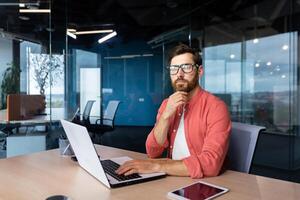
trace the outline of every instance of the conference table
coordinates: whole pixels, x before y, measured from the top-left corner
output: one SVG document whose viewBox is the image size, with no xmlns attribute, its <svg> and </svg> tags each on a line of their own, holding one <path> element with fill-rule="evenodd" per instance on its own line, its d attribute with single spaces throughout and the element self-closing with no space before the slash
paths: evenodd
<svg viewBox="0 0 300 200">
<path fill-rule="evenodd" d="M 170 191 L 197 181 L 197 179 L 192 179 L 188 177 L 182 177 L 168 176 L 165 178 L 143 183 L 112 189 L 107 188 L 83 169 L 69 157 L 61 156 L 58 149 L 4 159 L 0 160 L 0 199 L 7 200 L 42 200 L 52 195 L 64 194 L 74 200 L 94 200 L 113 199 L 117 200 L 152 199 L 168 199 L 167 194 Z M 229 170 L 217 177 L 203 178 L 202 181 L 229 188 L 229 192 L 217 198 L 219 199 L 238 200 L 269 199 L 290 199 L 300 199 L 300 184 L 237 172 Z M 148 157 L 144 154 L 105 146 L 95 145 L 99 154 L 103 159 L 112 157 L 127 156 L 138 159 L 142 159 Z"/>
<path fill-rule="evenodd" d="M 28 119 L 16 120 L 7 120 L 7 111 L 6 109 L 2 110 L 0 110 L 0 124 L 15 124 L 26 125 L 39 124 L 43 124 L 53 122 L 57 122 L 61 119 L 70 119 L 74 114 L 74 112 L 67 112 L 67 109 L 63 108 L 46 108 L 45 110 L 45 114 L 44 114 L 33 116 L 32 117 Z"/>
<path fill-rule="evenodd" d="M 7 111 L 6 109 L 2 110 L 0 110 L 0 126 L 3 132 L 7 133 L 9 135 L 13 134 L 13 130 L 16 130 L 15 133 L 19 133 L 19 128 L 24 127 L 25 127 L 45 126 L 46 131 L 51 125 L 55 125 L 59 123 L 61 118 L 62 119 L 67 119 L 69 120 L 73 118 L 74 112 L 72 111 L 68 112 L 67 109 L 63 108 L 50 108 L 52 109 L 46 108 L 45 113 L 40 115 L 36 115 L 29 118 L 30 119 L 14 120 L 7 120 Z"/>
</svg>

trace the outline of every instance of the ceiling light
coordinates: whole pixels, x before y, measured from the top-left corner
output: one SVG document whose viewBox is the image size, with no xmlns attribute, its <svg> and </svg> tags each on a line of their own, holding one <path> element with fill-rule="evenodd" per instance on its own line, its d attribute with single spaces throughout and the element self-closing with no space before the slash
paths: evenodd
<svg viewBox="0 0 300 200">
<path fill-rule="evenodd" d="M 138 54 L 136 55 L 121 55 L 121 58 L 133 58 L 142 56 Z"/>
<path fill-rule="evenodd" d="M 261 64 L 257 63 L 256 62 L 255 67 L 259 67 L 260 65 Z"/>
<path fill-rule="evenodd" d="M 75 33 L 76 31 L 76 29 L 67 29 L 68 32 Z"/>
<path fill-rule="evenodd" d="M 145 54 L 139 55 L 141 54 L 126 55 L 116 56 L 112 56 L 104 57 L 104 59 L 121 59 L 134 58 L 143 56 L 144 57 L 150 57 L 155 55 L 148 53 L 150 54 Z"/>
<path fill-rule="evenodd" d="M 235 57 L 234 53 L 233 55 L 232 53 L 230 56 L 231 59 L 234 59 Z"/>
<path fill-rule="evenodd" d="M 166 5 L 168 8 L 172 8 L 173 9 L 177 7 L 178 7 L 178 3 L 172 0 L 167 0 Z"/>
<path fill-rule="evenodd" d="M 107 56 L 109 57 L 104 57 L 104 59 L 122 59 L 122 57 L 120 56 Z"/>
<path fill-rule="evenodd" d="M 54 28 L 48 27 L 45 29 L 49 32 L 54 32 L 56 30 Z"/>
<path fill-rule="evenodd" d="M 67 35 L 73 38 L 74 39 L 78 38 L 77 37 L 76 35 L 68 31 L 67 30 Z"/>
<path fill-rule="evenodd" d="M 265 64 L 268 66 L 271 66 L 272 63 L 269 61 Z"/>
<path fill-rule="evenodd" d="M 37 3 L 4 3 L 0 3 L 0 6 L 14 6 L 25 7 L 25 4 L 28 5 L 39 5 L 38 1 Z"/>
<path fill-rule="evenodd" d="M 24 9 L 25 5 L 24 3 L 23 3 L 19 3 L 19 7 L 23 7 Z"/>
<path fill-rule="evenodd" d="M 287 45 L 283 45 L 282 48 L 282 50 L 288 50 L 289 46 Z"/>
<path fill-rule="evenodd" d="M 254 39 L 253 40 L 254 45 L 255 44 L 259 42 L 259 40 L 260 39 L 256 38 Z"/>
<path fill-rule="evenodd" d="M 30 20 L 30 18 L 26 16 L 19 16 L 19 19 L 26 21 Z"/>
<path fill-rule="evenodd" d="M 117 32 L 115 31 L 103 37 L 98 40 L 98 43 L 102 43 L 107 40 L 117 35 Z"/>
<path fill-rule="evenodd" d="M 110 33 L 114 31 L 112 30 L 93 30 L 91 31 L 78 31 L 74 34 L 78 35 L 89 34 L 106 33 Z"/>
<path fill-rule="evenodd" d="M 49 9 L 19 9 L 19 12 L 22 13 L 51 13 L 51 10 Z"/>
<path fill-rule="evenodd" d="M 282 79 L 286 78 L 286 75 L 282 75 L 281 78 L 284 78 Z"/>
<path fill-rule="evenodd" d="M 146 57 L 150 57 L 154 55 L 152 54 L 143 54 L 142 56 Z"/>
</svg>

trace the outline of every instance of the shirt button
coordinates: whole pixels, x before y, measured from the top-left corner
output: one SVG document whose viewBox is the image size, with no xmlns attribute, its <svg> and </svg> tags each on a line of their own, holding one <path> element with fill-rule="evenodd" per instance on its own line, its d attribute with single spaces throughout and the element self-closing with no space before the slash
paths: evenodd
<svg viewBox="0 0 300 200">
<path fill-rule="evenodd" d="M 173 147 L 171 144 L 170 148 L 172 149 Z"/>
<path fill-rule="evenodd" d="M 176 132 L 176 129 L 174 129 L 173 132 Z"/>
</svg>

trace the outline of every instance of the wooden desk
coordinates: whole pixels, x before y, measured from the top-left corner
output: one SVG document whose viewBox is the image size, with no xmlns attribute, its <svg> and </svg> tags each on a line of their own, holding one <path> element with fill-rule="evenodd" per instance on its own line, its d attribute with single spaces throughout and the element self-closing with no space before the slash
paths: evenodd
<svg viewBox="0 0 300 200">
<path fill-rule="evenodd" d="M 60 157 L 58 150 L 52 150 L 50 151 L 0 160 L 0 199 L 7 200 L 36 200 L 42 200 L 49 196 L 57 194 L 64 194 L 70 197 L 74 200 L 114 199 L 118 200 L 147 199 L 167 199 L 166 194 L 169 191 L 196 181 L 187 177 L 169 177 L 157 180 L 110 190 L 108 189 L 79 166 L 68 157 Z M 278 200 L 285 199 L 300 199 L 300 184 L 273 179 L 231 171 L 227 171 L 222 175 L 218 177 L 208 178 L 203 179 L 204 181 L 229 188 L 230 192 L 218 198 L 232 200 L 237 199 L 241 200 L 266 199 Z M 136 158 L 146 158 L 144 154 L 132 152 L 104 146 L 97 146 L 98 151 L 101 151 L 100 155 L 104 158 L 115 157 L 127 155 Z"/>
<path fill-rule="evenodd" d="M 48 108 L 46 108 L 46 114 L 44 115 L 38 115 L 34 116 L 30 119 L 18 120 L 7 120 L 7 110 L 0 110 L 0 124 L 12 124 L 29 125 L 33 124 L 31 125 L 37 124 L 35 125 L 43 124 L 51 122 L 57 122 L 61 119 L 70 119 L 73 115 L 73 113 L 71 112 L 66 112 L 68 111 L 64 108 L 52 108 L 51 111 L 51 116 L 50 113 L 50 109 Z"/>
<path fill-rule="evenodd" d="M 42 115 L 36 115 L 29 119 L 17 120 L 7 120 L 7 110 L 0 110 L 0 125 L 3 129 L 1 130 L 8 135 L 10 135 L 14 133 L 13 129 L 14 131 L 15 129 L 15 133 L 19 133 L 19 128 L 24 127 L 45 126 L 45 130 L 48 130 L 49 127 L 54 124 L 58 124 L 60 121 L 60 119 L 71 119 L 71 113 L 66 112 L 66 109 L 62 108 L 52 108 L 51 111 L 51 115 L 50 113 L 50 109 L 46 107 L 46 114 Z"/>
</svg>

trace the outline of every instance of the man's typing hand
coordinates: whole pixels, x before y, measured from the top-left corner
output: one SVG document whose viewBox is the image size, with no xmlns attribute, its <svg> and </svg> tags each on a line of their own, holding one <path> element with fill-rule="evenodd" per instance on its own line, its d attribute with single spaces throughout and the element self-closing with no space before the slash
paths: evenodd
<svg viewBox="0 0 300 200">
<path fill-rule="evenodd" d="M 159 159 L 155 159 L 137 160 L 131 160 L 126 162 L 122 165 L 116 171 L 116 173 L 122 175 L 120 174 L 129 175 L 135 173 L 148 173 L 163 172 L 169 175 L 184 176 L 189 176 L 187 169 L 182 160 L 174 160 L 163 158 Z"/>
<path fill-rule="evenodd" d="M 116 173 L 121 175 L 122 174 L 127 175 L 125 176 L 135 173 L 149 173 L 160 172 L 161 168 L 160 163 L 159 165 L 159 160 L 148 159 L 146 160 L 131 160 L 126 162 L 122 165 L 116 171 Z"/>
</svg>

